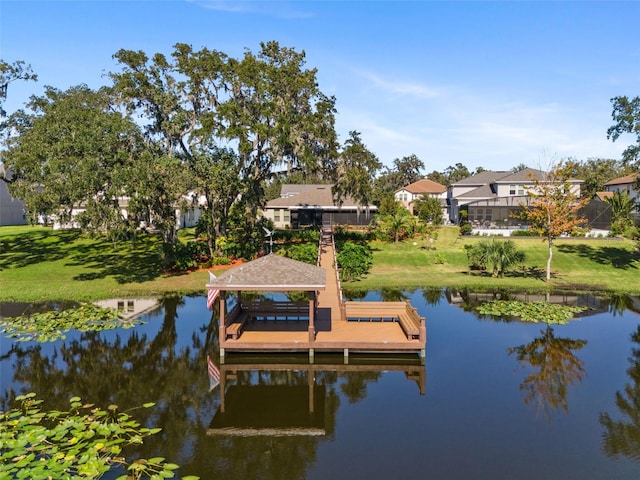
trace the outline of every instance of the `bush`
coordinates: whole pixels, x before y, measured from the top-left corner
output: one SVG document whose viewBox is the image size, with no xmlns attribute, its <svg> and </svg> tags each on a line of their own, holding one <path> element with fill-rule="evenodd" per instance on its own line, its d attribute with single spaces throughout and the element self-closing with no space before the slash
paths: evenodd
<svg viewBox="0 0 640 480">
<path fill-rule="evenodd" d="M 535 232 L 530 230 L 522 230 L 518 229 L 520 230 L 515 230 L 511 231 L 510 236 L 521 237 L 535 237 L 539 235 Z"/>
<path fill-rule="evenodd" d="M 289 246 L 290 247 L 280 249 L 277 253 L 286 257 L 299 261 L 313 265 L 317 265 L 318 255 L 318 245 L 313 243 L 305 243 L 303 244 L 297 244 Z"/>
<path fill-rule="evenodd" d="M 369 272 L 373 262 L 373 255 L 369 246 L 350 242 L 343 242 L 338 249 L 337 261 L 340 269 L 340 279 L 344 281 L 355 280 L 365 275 Z"/>
</svg>

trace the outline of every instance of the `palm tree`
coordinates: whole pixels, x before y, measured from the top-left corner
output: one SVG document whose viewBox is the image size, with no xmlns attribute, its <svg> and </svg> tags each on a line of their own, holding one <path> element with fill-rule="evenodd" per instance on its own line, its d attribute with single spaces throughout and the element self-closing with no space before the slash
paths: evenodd
<svg viewBox="0 0 640 480">
<path fill-rule="evenodd" d="M 399 241 L 400 237 L 403 232 L 412 232 L 415 225 L 415 220 L 409 211 L 404 208 L 399 208 L 392 214 L 382 216 L 379 222 L 381 227 L 391 235 L 394 239 L 395 244 Z"/>
<path fill-rule="evenodd" d="M 500 241 L 493 239 L 489 240 L 481 240 L 472 250 L 475 261 L 485 266 L 492 265 L 492 277 L 503 276 L 504 272 L 514 265 L 524 262 L 525 256 L 524 252 L 518 249 L 512 240 Z"/>
<path fill-rule="evenodd" d="M 633 225 L 633 221 L 631 218 L 631 213 L 639 207 L 635 199 L 631 198 L 626 191 L 616 191 L 612 197 L 606 198 L 607 203 L 609 203 L 611 207 L 612 224 L 611 228 L 614 233 L 622 233 L 629 227 Z"/>
</svg>

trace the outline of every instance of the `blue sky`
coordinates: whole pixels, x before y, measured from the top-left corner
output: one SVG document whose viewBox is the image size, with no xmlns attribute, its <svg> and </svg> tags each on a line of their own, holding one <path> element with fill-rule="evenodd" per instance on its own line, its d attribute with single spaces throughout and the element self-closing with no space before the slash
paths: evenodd
<svg viewBox="0 0 640 480">
<path fill-rule="evenodd" d="M 342 142 L 352 129 L 361 132 L 363 141 L 385 164 L 414 153 L 426 163 L 426 173 L 460 162 L 469 168 L 508 169 L 521 163 L 540 168 L 563 158 L 616 158 L 635 139 L 628 135 L 613 143 L 605 137 L 611 122 L 611 98 L 619 95 L 640 96 L 640 43 L 636 24 L 640 16 L 640 2 L 479 2 L 379 1 L 213 1 L 209 0 L 125 1 L 58 1 L 2 0 L 0 7 L 0 54 L 5 61 L 25 60 L 39 76 L 39 83 L 11 83 L 5 107 L 10 113 L 21 106 L 31 94 L 41 95 L 45 84 L 61 89 L 83 83 L 95 88 L 108 83 L 102 73 L 118 69 L 111 57 L 120 48 L 169 54 L 176 42 L 219 50 L 239 58 L 246 48 L 257 53 L 261 41 L 277 40 L 281 45 L 306 51 L 308 68 L 317 68 L 320 90 L 337 98 L 336 126 Z"/>
</svg>

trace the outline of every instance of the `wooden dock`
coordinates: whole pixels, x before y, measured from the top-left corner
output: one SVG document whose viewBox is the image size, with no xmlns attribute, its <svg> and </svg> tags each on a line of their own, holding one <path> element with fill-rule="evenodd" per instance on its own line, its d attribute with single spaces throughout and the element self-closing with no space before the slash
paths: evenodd
<svg viewBox="0 0 640 480">
<path fill-rule="evenodd" d="M 335 260 L 335 251 L 332 232 L 324 230 L 320 241 L 318 266 L 326 271 L 324 289 L 313 288 L 307 314 L 301 316 L 300 305 L 295 309 L 295 315 L 288 316 L 280 306 L 280 317 L 273 316 L 274 320 L 263 320 L 251 313 L 253 306 L 243 305 L 242 299 L 231 312 L 220 315 L 220 340 L 221 362 L 224 362 L 225 352 L 308 352 L 311 360 L 317 352 L 340 352 L 347 358 L 352 353 L 416 353 L 424 360 L 426 343 L 426 330 L 425 321 L 408 302 L 343 302 Z M 289 288 L 303 291 L 305 285 L 296 285 Z M 279 260 L 274 258 L 268 261 L 292 261 L 289 259 Z M 214 284 L 207 284 L 208 289 L 214 288 Z M 224 309 L 224 300 L 221 300 L 221 309 Z M 265 319 L 268 312 L 261 312 Z M 239 287 L 228 286 L 229 290 Z M 221 277 L 220 284 L 226 280 Z M 282 286 L 281 291 L 288 287 Z M 273 282 L 271 278 L 266 283 Z"/>
</svg>

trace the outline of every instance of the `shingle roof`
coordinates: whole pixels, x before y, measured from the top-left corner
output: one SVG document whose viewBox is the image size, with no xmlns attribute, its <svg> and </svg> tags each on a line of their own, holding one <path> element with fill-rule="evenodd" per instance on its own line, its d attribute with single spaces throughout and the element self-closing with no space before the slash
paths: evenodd
<svg viewBox="0 0 640 480">
<path fill-rule="evenodd" d="M 494 182 L 498 179 L 505 176 L 510 174 L 512 172 L 504 171 L 492 171 L 486 170 L 471 176 L 465 178 L 459 181 L 452 184 L 452 186 L 465 186 L 482 185 L 489 184 Z"/>
<path fill-rule="evenodd" d="M 611 180 L 606 183 L 605 182 L 605 186 L 613 185 L 628 184 L 633 184 L 635 181 L 640 175 L 640 173 L 635 173 L 633 174 L 616 178 Z"/>
<path fill-rule="evenodd" d="M 397 191 L 404 190 L 414 194 L 429 193 L 440 194 L 446 192 L 446 187 L 440 184 L 429 179 L 421 179 L 404 187 Z"/>
<path fill-rule="evenodd" d="M 600 200 L 605 201 L 606 198 L 612 198 L 614 194 L 614 192 L 596 192 L 596 194 L 595 194 Z"/>
<path fill-rule="evenodd" d="M 460 199 L 469 198 L 491 198 L 496 197 L 496 193 L 492 191 L 490 185 L 486 184 L 472 190 L 459 195 L 454 198 Z"/>
<path fill-rule="evenodd" d="M 205 287 L 223 290 L 285 291 L 302 290 L 307 291 L 324 290 L 326 285 L 326 273 L 323 268 L 273 254 L 269 254 L 226 271 L 214 279 L 210 280 Z"/>
<path fill-rule="evenodd" d="M 288 185 L 286 191 L 283 184 L 282 196 L 266 203 L 266 208 L 299 207 L 337 207 L 334 201 L 332 193 L 332 185 Z M 352 197 L 347 196 L 343 201 L 341 206 L 345 208 L 356 208 L 360 206 Z"/>
<path fill-rule="evenodd" d="M 529 168 L 528 167 L 523 169 L 516 172 L 509 173 L 495 180 L 495 183 L 503 183 L 526 182 L 531 182 L 535 179 L 536 180 L 542 181 L 546 174 L 545 172 L 540 170 Z"/>
</svg>

